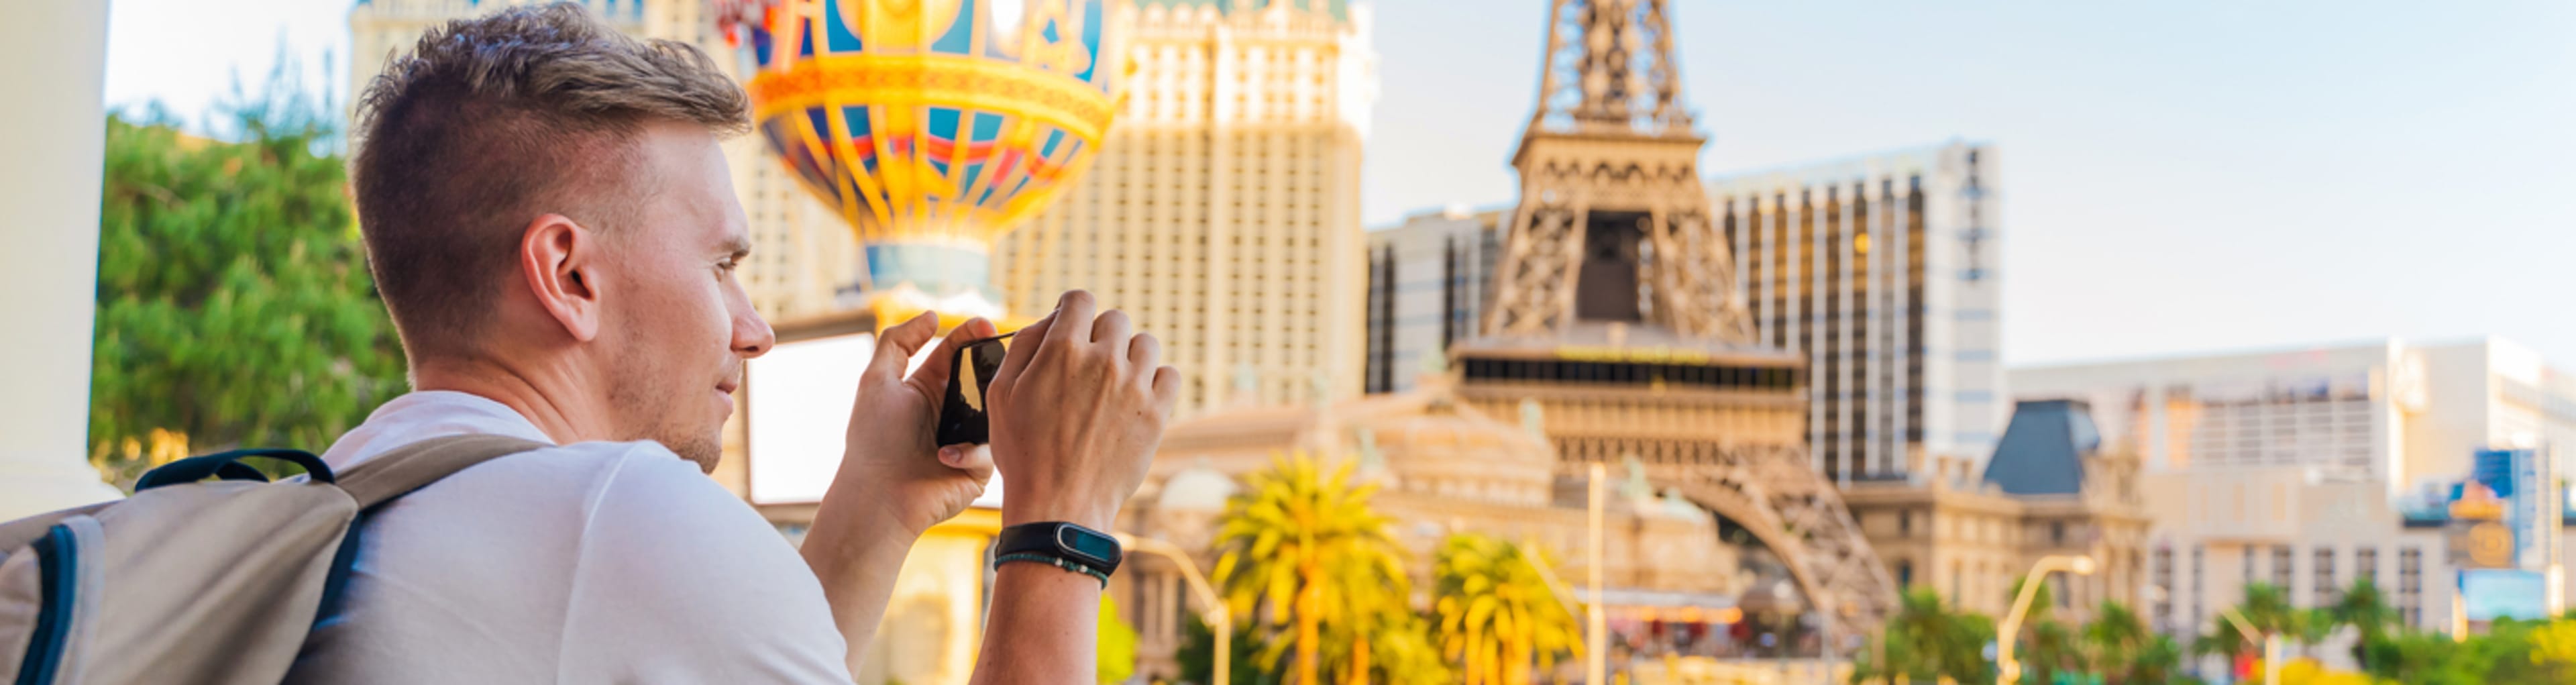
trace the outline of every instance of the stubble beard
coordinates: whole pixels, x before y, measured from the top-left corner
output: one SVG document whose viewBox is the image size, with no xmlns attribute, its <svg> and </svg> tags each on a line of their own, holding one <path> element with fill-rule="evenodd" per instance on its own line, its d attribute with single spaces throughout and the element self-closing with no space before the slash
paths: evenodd
<svg viewBox="0 0 2576 685">
<path fill-rule="evenodd" d="M 613 406 L 624 408 L 633 422 L 621 438 L 630 440 L 645 439 L 659 443 L 680 457 L 696 464 L 703 472 L 712 473 L 722 457 L 721 420 L 711 427 L 691 417 L 688 408 L 697 405 L 693 400 L 703 401 L 696 393 L 684 390 L 652 388 L 651 379 L 665 376 L 657 370 L 643 369 L 622 374 L 613 382 L 609 398 Z"/>
</svg>

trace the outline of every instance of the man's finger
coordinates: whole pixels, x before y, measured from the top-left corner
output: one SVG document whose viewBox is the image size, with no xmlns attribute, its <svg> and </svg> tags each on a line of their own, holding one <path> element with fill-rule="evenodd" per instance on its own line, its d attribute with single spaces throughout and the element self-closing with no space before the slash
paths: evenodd
<svg viewBox="0 0 2576 685">
<path fill-rule="evenodd" d="M 1050 328 L 1045 343 L 1086 343 L 1091 333 L 1096 307 L 1095 298 L 1088 291 L 1078 289 L 1065 292 L 1054 315 L 1058 322 L 1066 325 Z"/>
<path fill-rule="evenodd" d="M 935 335 L 938 318 L 934 312 L 925 312 L 884 331 L 879 336 L 873 359 L 862 377 L 871 382 L 899 381 L 910 358 Z"/>
<path fill-rule="evenodd" d="M 962 324 L 943 337 L 924 362 L 906 381 L 928 396 L 936 398 L 944 394 L 950 377 L 955 367 L 953 362 L 961 347 L 967 343 L 995 335 L 993 324 L 978 316 Z"/>
<path fill-rule="evenodd" d="M 988 483 L 995 467 L 991 459 L 991 452 L 989 448 L 971 444 L 951 445 L 941 450 L 942 464 L 966 472 L 980 484 Z"/>
<path fill-rule="evenodd" d="M 1163 417 L 1168 418 L 1175 408 L 1180 390 L 1181 375 L 1176 368 L 1169 366 L 1162 366 L 1156 369 L 1152 377 L 1152 387 L 1156 400 L 1157 409 Z"/>
<path fill-rule="evenodd" d="M 1020 371 L 1028 364 L 1056 320 L 1057 314 L 1052 313 L 1016 332 L 1008 345 L 1003 364 L 996 372 L 992 388 L 994 393 L 1007 393 L 1009 388 L 1013 386 Z"/>
<path fill-rule="evenodd" d="M 1159 365 L 1159 358 L 1161 351 L 1161 344 L 1157 338 L 1150 333 L 1137 333 L 1128 341 L 1127 357 L 1132 369 L 1136 369 L 1150 381 L 1151 376 Z"/>
<path fill-rule="evenodd" d="M 1118 346 L 1111 349 L 1123 351 L 1133 333 L 1134 328 L 1130 317 L 1118 309 L 1111 309 L 1101 313 L 1096 317 L 1089 334 L 1089 340 L 1094 343 L 1106 346 Z"/>
</svg>

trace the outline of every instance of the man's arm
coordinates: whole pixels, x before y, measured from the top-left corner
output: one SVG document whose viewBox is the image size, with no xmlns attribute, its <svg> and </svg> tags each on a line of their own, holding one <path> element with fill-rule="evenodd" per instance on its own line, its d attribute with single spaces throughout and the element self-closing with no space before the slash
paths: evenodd
<svg viewBox="0 0 2576 685">
<path fill-rule="evenodd" d="M 1002 565 L 996 572 L 987 626 L 972 679 L 977 685 L 1007 683 L 1089 682 L 1096 672 L 1098 618 L 1102 588 L 1095 578 L 1036 563 L 1014 563 Z"/>
<path fill-rule="evenodd" d="M 1159 363 L 1159 344 L 1151 335 L 1134 333 L 1125 314 L 1113 310 L 1093 317 L 1094 304 L 1088 292 L 1067 292 L 1052 315 L 1020 331 L 988 393 L 992 410 L 992 460 L 1011 483 L 1001 511 L 1004 526 L 1065 521 L 1109 533 L 1120 505 L 1141 483 L 1178 394 L 1178 372 Z M 1034 562 L 1012 562 L 998 567 L 974 684 L 1089 683 L 1096 674 L 1097 617 L 1103 585 L 1093 577 Z"/>
<path fill-rule="evenodd" d="M 847 449 L 840 469 L 819 506 L 800 552 L 822 585 L 836 625 L 847 644 L 846 663 L 853 673 L 861 671 L 861 662 L 888 607 L 895 579 L 912 545 L 930 527 L 957 515 L 981 494 L 993 468 L 986 451 L 953 447 L 939 450 L 932 444 L 936 414 L 950 371 L 950 361 L 961 343 L 994 335 L 994 326 L 981 319 L 970 320 L 953 330 L 909 377 L 903 373 L 908 360 L 935 336 L 937 315 L 926 313 L 883 332 L 868 369 L 863 373 L 847 434 Z"/>
</svg>

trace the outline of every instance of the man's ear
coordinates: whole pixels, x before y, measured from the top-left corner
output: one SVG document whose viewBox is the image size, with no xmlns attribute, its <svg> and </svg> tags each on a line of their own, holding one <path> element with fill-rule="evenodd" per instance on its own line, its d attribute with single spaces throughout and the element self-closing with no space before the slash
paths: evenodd
<svg viewBox="0 0 2576 685">
<path fill-rule="evenodd" d="M 599 289 L 602 252 L 600 238 L 562 214 L 540 215 L 530 223 L 524 233 L 518 252 L 523 279 L 536 298 L 541 308 L 559 323 L 574 340 L 584 342 L 592 341 L 600 331 L 603 311 Z"/>
</svg>

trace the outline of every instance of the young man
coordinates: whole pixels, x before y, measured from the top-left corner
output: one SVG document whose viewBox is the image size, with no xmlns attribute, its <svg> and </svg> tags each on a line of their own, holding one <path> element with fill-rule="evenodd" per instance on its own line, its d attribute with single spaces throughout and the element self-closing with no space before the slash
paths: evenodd
<svg viewBox="0 0 2576 685">
<path fill-rule="evenodd" d="M 1078 290 L 1018 336 L 991 389 L 991 451 L 932 445 L 932 423 L 956 344 L 995 332 L 980 319 L 951 332 L 908 379 L 904 361 L 934 338 L 933 316 L 886 329 L 857 392 L 844 461 L 799 554 L 753 511 L 702 474 L 719 460 L 720 433 L 746 360 L 767 352 L 775 341 L 733 275 L 751 244 L 717 139 L 748 127 L 745 95 L 691 46 L 621 37 L 573 5 L 512 9 L 431 31 L 366 90 L 352 170 L 359 217 L 378 285 L 403 341 L 416 391 L 390 401 L 329 449 L 325 460 L 342 469 L 416 440 L 462 433 L 509 435 L 555 445 L 474 466 L 382 509 L 365 532 L 342 612 L 317 628 L 291 679 L 300 682 L 847 682 L 885 610 L 898 566 L 923 530 L 963 510 L 997 467 L 1011 482 L 1004 525 L 1068 522 L 1104 532 L 1143 476 L 1176 393 L 1176 371 L 1159 363 L 1159 343 Z M 1051 563 L 1003 563 L 996 572 L 978 683 L 1086 682 L 1092 675 L 1100 579 Z"/>
</svg>

